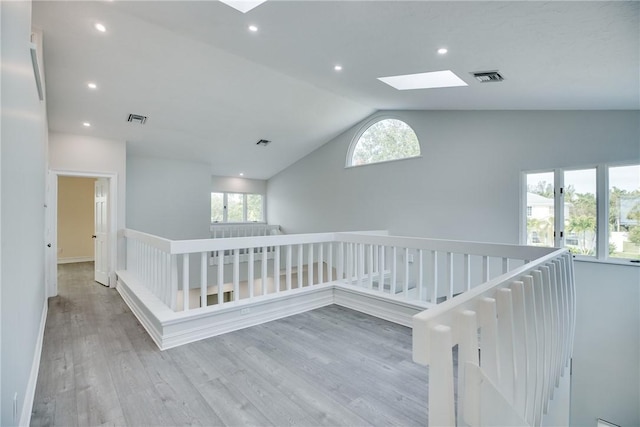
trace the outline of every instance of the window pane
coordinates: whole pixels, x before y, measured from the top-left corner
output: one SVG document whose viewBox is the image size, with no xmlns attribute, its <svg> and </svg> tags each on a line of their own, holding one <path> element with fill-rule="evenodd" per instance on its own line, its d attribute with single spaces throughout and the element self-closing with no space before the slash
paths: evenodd
<svg viewBox="0 0 640 427">
<path fill-rule="evenodd" d="M 596 179 L 596 169 L 566 171 L 564 175 L 565 199 L 564 212 L 565 234 L 565 244 L 574 254 L 596 256 L 597 224 Z"/>
<path fill-rule="evenodd" d="M 229 193 L 227 196 L 227 222 L 244 222 L 243 207 L 243 194 Z"/>
<path fill-rule="evenodd" d="M 420 155 L 420 146 L 416 135 L 412 128 L 402 121 L 393 119 L 385 119 L 377 122 L 368 128 L 360 137 L 353 151 L 350 165 L 354 166 L 392 160 L 415 157 Z"/>
<path fill-rule="evenodd" d="M 223 212 L 224 208 L 223 199 L 223 193 L 211 193 L 211 222 L 223 222 Z"/>
<path fill-rule="evenodd" d="M 263 221 L 263 210 L 262 195 L 256 194 L 247 194 L 247 221 L 255 221 L 259 222 Z"/>
<path fill-rule="evenodd" d="M 527 174 L 527 204 L 526 208 L 527 216 L 527 245 L 544 246 L 554 246 L 554 239 L 553 235 L 554 227 L 554 176 L 553 172 L 539 173 Z"/>
<path fill-rule="evenodd" d="M 631 165 L 633 166 L 615 167 L 609 168 L 609 256 L 623 258 L 640 259 L 640 165 Z"/>
</svg>

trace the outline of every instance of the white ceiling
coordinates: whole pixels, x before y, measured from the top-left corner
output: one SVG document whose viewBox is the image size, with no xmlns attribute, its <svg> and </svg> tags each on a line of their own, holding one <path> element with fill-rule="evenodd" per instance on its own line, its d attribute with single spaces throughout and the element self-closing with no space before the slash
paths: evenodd
<svg viewBox="0 0 640 427">
<path fill-rule="evenodd" d="M 211 163 L 212 174 L 267 179 L 375 111 L 390 109 L 640 109 L 640 3 L 636 1 L 592 2 L 514 2 L 356 1 L 292 1 L 270 0 L 244 15 L 218 1 L 46 1 L 33 3 L 33 25 L 43 30 L 49 125 L 52 131 L 91 135 L 128 141 L 128 152 Z M 378 77 L 451 69 L 470 86 L 400 92 L 379 81 Z M 502 83 L 478 83 L 469 75 L 470 71 L 497 70 L 506 78 Z M 125 122 L 130 113 L 146 115 L 149 121 L 143 127 Z M 254 144 L 262 137 L 273 141 L 268 147 L 259 147 Z M 97 22 L 103 22 L 108 32 L 100 33 L 92 27 Z M 90 92 L 85 83 L 95 81 L 100 89 Z M 450 49 L 446 56 L 435 53 L 440 46 Z M 250 23 L 260 27 L 256 34 L 246 30 Z M 333 70 L 335 63 L 343 66 L 341 73 Z M 82 121 L 92 122 L 92 128 L 83 128 Z"/>
</svg>

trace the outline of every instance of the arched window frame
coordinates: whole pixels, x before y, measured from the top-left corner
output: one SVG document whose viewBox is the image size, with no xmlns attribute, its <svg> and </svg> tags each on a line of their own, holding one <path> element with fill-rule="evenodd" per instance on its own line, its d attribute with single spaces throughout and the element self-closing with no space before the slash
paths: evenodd
<svg viewBox="0 0 640 427">
<path fill-rule="evenodd" d="M 412 126 L 404 119 L 393 115 L 383 114 L 385 115 L 378 115 L 373 117 L 361 126 L 352 139 L 348 149 L 345 164 L 345 168 L 353 168 L 358 167 L 405 160 L 410 159 L 422 158 L 422 148 L 420 139 Z M 371 127 L 375 125 L 375 124 L 385 120 L 397 120 L 402 122 L 410 128 L 414 133 L 418 142 L 419 154 L 415 156 L 380 161 L 356 165 L 352 164 L 354 151 L 363 134 Z"/>
</svg>

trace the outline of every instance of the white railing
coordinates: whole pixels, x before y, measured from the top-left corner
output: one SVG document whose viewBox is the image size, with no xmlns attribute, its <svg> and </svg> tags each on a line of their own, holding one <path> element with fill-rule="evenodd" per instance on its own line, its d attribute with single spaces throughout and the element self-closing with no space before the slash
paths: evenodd
<svg viewBox="0 0 640 427">
<path fill-rule="evenodd" d="M 211 238 L 221 238 L 244 237 L 265 236 L 282 234 L 280 225 L 273 225 L 262 223 L 241 223 L 237 224 L 229 223 L 212 223 L 210 227 Z"/>
<path fill-rule="evenodd" d="M 127 251 L 127 263 L 126 270 L 169 307 L 177 311 L 224 305 L 229 302 L 254 299 L 267 295 L 331 282 L 396 299 L 400 299 L 426 307 L 444 301 L 548 253 L 550 249 L 518 246 L 391 236 L 383 235 L 385 232 L 365 233 L 329 233 L 173 241 L 126 229 Z"/>
<path fill-rule="evenodd" d="M 137 284 L 129 289 L 145 289 L 162 302 L 148 304 L 145 310 L 156 313 L 155 320 L 138 306 L 136 312 L 160 347 L 166 348 L 276 318 L 275 310 L 285 309 L 295 313 L 293 298 L 320 295 L 309 307 L 331 303 L 331 291 L 334 302 L 394 321 L 389 312 L 400 306 L 404 313 L 394 318 L 407 325 L 413 313 L 414 361 L 430 366 L 428 418 L 431 425 L 485 425 L 493 423 L 539 425 L 571 356 L 574 325 L 575 301 L 572 258 L 567 251 L 547 248 L 390 236 L 386 232 L 330 233 L 262 236 L 173 241 L 131 230 L 125 230 L 127 253 L 126 269 L 118 274 Z M 281 305 L 262 312 L 260 306 L 280 301 Z M 452 348 L 457 345 L 457 381 Z M 193 320 L 193 324 L 183 323 L 179 331 L 177 322 Z M 209 322 L 221 322 L 217 328 L 204 323 Z M 138 304 L 129 293 L 130 306 Z M 359 308 L 353 298 L 365 301 Z M 380 300 L 391 304 L 380 308 Z"/>
<path fill-rule="evenodd" d="M 415 361 L 429 366 L 429 425 L 541 425 L 556 391 L 570 364 L 575 323 L 575 292 L 572 257 L 565 249 L 556 251 L 486 283 L 445 303 L 414 316 L 413 331 Z M 457 345 L 457 362 L 451 353 L 453 347 Z M 453 372 L 457 364 L 457 382 Z"/>
</svg>

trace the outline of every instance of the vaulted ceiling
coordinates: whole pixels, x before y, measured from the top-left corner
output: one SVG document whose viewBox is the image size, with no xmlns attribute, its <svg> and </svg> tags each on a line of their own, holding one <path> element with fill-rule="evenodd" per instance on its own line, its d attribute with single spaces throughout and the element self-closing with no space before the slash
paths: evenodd
<svg viewBox="0 0 640 427">
<path fill-rule="evenodd" d="M 33 25 L 43 31 L 49 125 L 51 130 L 127 141 L 129 152 L 211 163 L 212 174 L 267 179 L 377 110 L 399 109 L 472 110 L 640 109 L 640 3 L 635 1 L 591 2 L 463 1 L 268 1 L 245 14 L 214 0 L 210 1 L 45 1 L 33 3 Z M 464 87 L 399 91 L 379 81 L 378 77 L 450 69 L 469 85 Z M 499 70 L 506 80 L 498 83 L 480 83 L 470 75 L 471 71 Z M 149 116 L 144 126 L 126 122 L 129 113 Z M 262 138 L 273 141 L 267 147 L 255 145 Z M 106 27 L 105 33 L 93 28 L 98 21 Z M 96 82 L 97 90 L 87 88 L 88 82 Z M 442 47 L 449 49 L 447 54 L 436 53 Z M 258 32 L 248 31 L 249 25 L 256 25 Z"/>
</svg>

